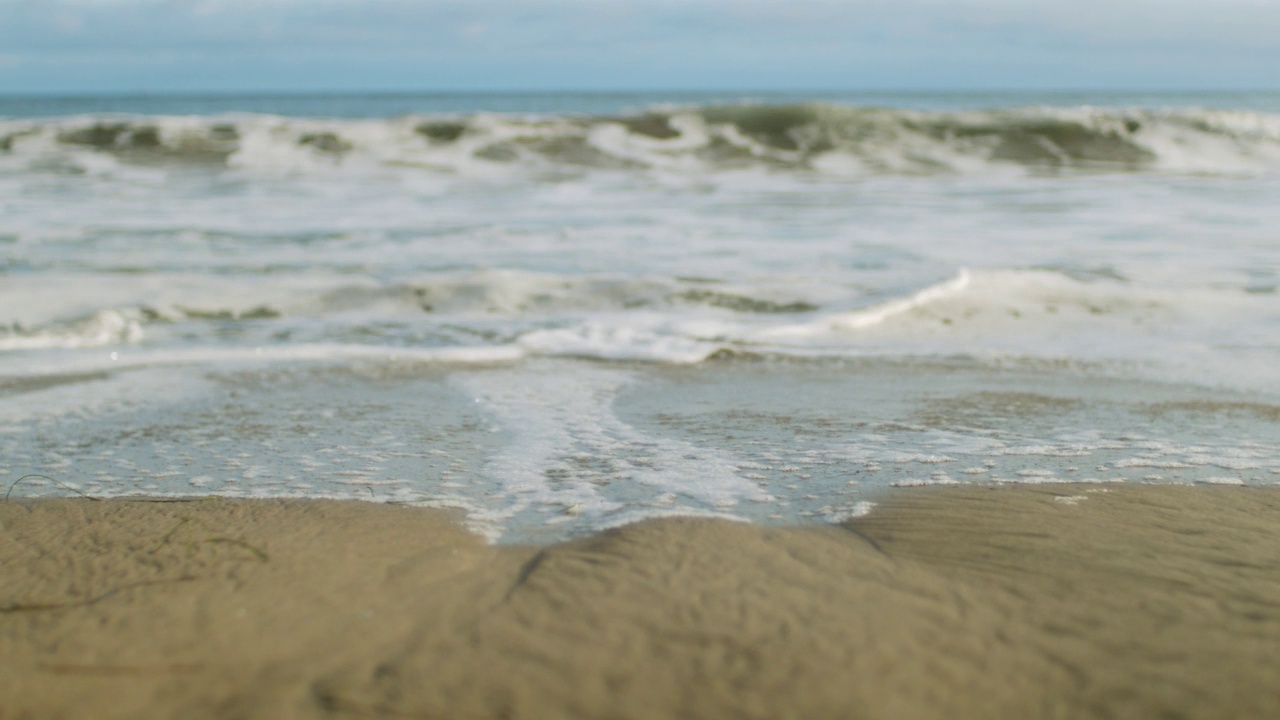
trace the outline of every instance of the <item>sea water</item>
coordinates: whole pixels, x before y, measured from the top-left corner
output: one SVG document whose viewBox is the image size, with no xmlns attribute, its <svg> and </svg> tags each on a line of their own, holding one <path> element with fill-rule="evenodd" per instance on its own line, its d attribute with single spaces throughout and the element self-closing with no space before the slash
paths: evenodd
<svg viewBox="0 0 1280 720">
<path fill-rule="evenodd" d="M 830 522 L 865 512 L 894 487 L 975 482 L 1177 482 L 1277 484 L 1280 467 L 1280 94 L 766 94 L 26 97 L 0 99 L 0 486 L 32 473 L 13 495 L 332 497 L 458 508 L 474 529 L 506 542 L 557 539 L 656 515 L 701 514 L 777 523 Z"/>
</svg>

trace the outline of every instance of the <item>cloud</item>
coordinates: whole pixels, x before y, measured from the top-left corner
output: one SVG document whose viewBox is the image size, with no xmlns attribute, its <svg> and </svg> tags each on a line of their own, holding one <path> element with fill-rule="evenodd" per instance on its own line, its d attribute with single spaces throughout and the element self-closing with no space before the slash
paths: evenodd
<svg viewBox="0 0 1280 720">
<path fill-rule="evenodd" d="M 69 12 L 64 11 L 56 15 L 54 19 L 54 24 L 57 30 L 65 34 L 73 34 L 81 30 L 84 24 L 83 19 L 79 15 Z"/>
<path fill-rule="evenodd" d="M 407 87 L 788 86 L 1119 85 L 1276 85 L 1266 69 L 1280 66 L 1280 0 L 811 0 L 0 0 L 0 46 L 28 68 L 47 68 L 45 78 L 0 73 L 0 89 L 22 83 L 70 86 L 91 81 L 122 86 L 180 82 L 208 87 L 338 83 Z"/>
<path fill-rule="evenodd" d="M 51 43 L 48 28 L 83 31 L 98 43 L 143 47 L 177 40 L 259 36 L 268 28 L 275 37 L 292 43 L 321 39 L 342 44 L 342 31 L 355 29 L 351 43 L 433 37 L 437 28 L 505 28 L 509 34 L 572 43 L 586 30 L 603 37 L 625 37 L 661 29 L 691 38 L 695 31 L 710 37 L 748 40 L 790 33 L 809 33 L 821 36 L 876 31 L 900 35 L 945 35 L 954 37 L 1002 31 L 1046 34 L 1065 40 L 1098 44 L 1169 41 L 1208 45 L 1273 38 L 1280 29 L 1280 0 L 1218 0 L 1212 3 L 1182 0 L 816 0 L 455 0 L 0 0 L 7 16 L 5 39 L 30 47 Z"/>
</svg>

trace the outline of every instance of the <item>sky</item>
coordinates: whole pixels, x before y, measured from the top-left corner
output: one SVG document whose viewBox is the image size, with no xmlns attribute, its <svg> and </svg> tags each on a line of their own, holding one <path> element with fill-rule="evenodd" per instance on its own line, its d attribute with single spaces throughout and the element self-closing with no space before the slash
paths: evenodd
<svg viewBox="0 0 1280 720">
<path fill-rule="evenodd" d="M 0 0 L 0 94 L 219 92 L 609 90 L 979 90 L 1006 89 L 1236 90 L 1280 88 L 1280 0 Z"/>
</svg>

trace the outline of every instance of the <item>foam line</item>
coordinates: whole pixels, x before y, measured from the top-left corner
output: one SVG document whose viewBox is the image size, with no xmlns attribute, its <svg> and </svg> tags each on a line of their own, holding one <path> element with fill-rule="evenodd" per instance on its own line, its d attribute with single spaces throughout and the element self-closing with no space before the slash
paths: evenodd
<svg viewBox="0 0 1280 720">
<path fill-rule="evenodd" d="M 948 280 L 925 288 L 907 297 L 896 299 L 862 310 L 823 317 L 808 323 L 778 326 L 764 329 L 753 334 L 752 340 L 759 341 L 806 338 L 826 335 L 832 332 L 851 331 L 878 325 L 893 317 L 964 291 L 970 287 L 972 277 L 968 269 L 961 269 L 956 276 Z"/>
</svg>

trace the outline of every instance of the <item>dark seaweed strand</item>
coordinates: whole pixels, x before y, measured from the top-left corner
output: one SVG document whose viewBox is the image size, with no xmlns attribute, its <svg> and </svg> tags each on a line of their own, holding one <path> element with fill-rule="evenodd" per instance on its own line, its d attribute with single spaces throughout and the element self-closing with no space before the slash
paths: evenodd
<svg viewBox="0 0 1280 720">
<path fill-rule="evenodd" d="M 67 490 L 69 490 L 87 499 L 94 501 L 101 501 L 101 498 L 94 497 L 80 490 L 54 478 L 40 474 L 28 474 L 19 478 L 11 484 L 4 497 L 4 501 L 8 503 L 11 494 L 18 484 L 28 479 L 35 478 L 45 479 Z"/>
</svg>

